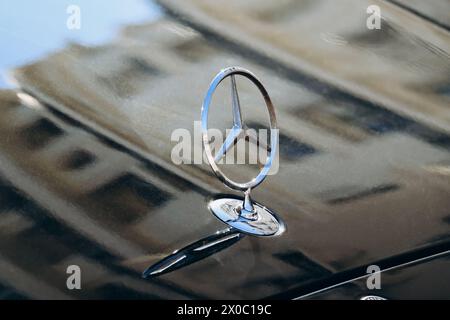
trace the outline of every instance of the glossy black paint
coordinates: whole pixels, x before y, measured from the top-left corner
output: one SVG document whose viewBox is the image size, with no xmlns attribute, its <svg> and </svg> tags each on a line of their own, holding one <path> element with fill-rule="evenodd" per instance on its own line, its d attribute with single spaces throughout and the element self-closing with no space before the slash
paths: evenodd
<svg viewBox="0 0 450 320">
<path fill-rule="evenodd" d="M 379 76 L 363 62 L 352 66 L 365 77 L 349 76 L 329 68 L 334 80 L 326 76 L 323 71 L 284 57 L 292 49 L 272 40 L 261 46 L 256 35 L 246 43 L 239 37 L 251 31 L 251 25 L 239 25 L 241 32 L 233 35 L 191 12 L 204 13 L 215 22 L 227 22 L 202 9 L 193 1 L 183 6 L 161 1 L 167 15 L 156 23 L 125 28 L 122 40 L 93 48 L 75 46 L 15 71 L 18 91 L 5 90 L 0 93 L 0 191 L 0 293 L 6 298 L 108 299 L 187 298 L 296 298 L 333 286 L 338 286 L 308 298 L 357 298 L 366 293 L 363 279 L 341 288 L 340 284 L 364 276 L 368 265 L 377 264 L 382 269 L 388 269 L 450 250 L 449 223 L 449 186 L 450 136 L 441 107 L 448 98 L 437 89 L 445 87 L 445 80 L 423 80 L 422 87 L 430 96 L 426 108 L 419 110 L 403 101 L 404 96 L 391 91 L 388 99 L 369 98 L 392 87 L 370 82 L 364 89 L 354 85 Z M 212 216 L 207 207 L 210 198 L 229 191 L 214 177 L 207 164 L 174 166 L 170 158 L 171 147 L 170 132 L 177 128 L 192 129 L 192 122 L 199 119 L 201 100 L 211 78 L 219 68 L 229 64 L 242 65 L 253 70 L 261 77 L 274 100 L 280 127 L 280 172 L 254 191 L 254 199 L 276 211 L 287 224 L 288 231 L 280 237 L 272 239 L 239 236 L 199 254 L 194 249 L 221 238 L 214 233 L 227 227 Z M 449 298 L 446 286 L 435 291 L 417 284 L 413 295 L 409 284 L 435 282 L 435 274 L 447 265 L 447 257 L 440 258 L 389 271 L 381 293 L 392 299 L 413 298 Z M 437 50 L 430 42 L 436 34 L 424 32 L 419 40 L 398 25 L 399 20 L 425 29 L 431 21 L 387 6 L 389 29 L 374 36 L 382 43 L 393 38 L 411 42 L 418 51 Z M 386 56 L 396 56 L 398 47 L 390 43 L 382 52 L 361 47 L 364 42 L 372 44 L 373 34 L 361 35 L 357 27 L 346 40 L 346 45 L 338 44 L 356 57 L 375 56 L 388 71 L 391 62 Z M 72 263 L 83 269 L 82 291 L 71 291 L 66 288 L 66 267 Z M 448 34 L 438 31 L 444 41 L 433 66 L 446 71 L 450 64 L 447 56 Z M 244 100 L 254 127 L 265 126 L 258 116 L 264 116 L 250 94 Z M 189 258 L 160 272 L 157 277 L 142 278 L 142 272 L 163 268 L 180 254 L 186 254 Z M 414 76 L 411 84 L 421 78 L 424 69 L 405 68 L 404 74 Z M 324 60 L 339 61 L 330 48 L 316 65 Z M 220 120 L 227 119 L 228 109 L 217 107 Z M 303 8 L 294 5 L 292 19 L 303 14 Z M 279 38 L 290 38 L 290 27 Z M 278 30 L 277 22 L 270 22 L 269 29 Z M 37 99 L 37 104 L 28 98 L 24 92 Z M 246 20 L 252 23 L 255 16 L 249 15 Z M 304 55 L 297 53 L 294 58 L 303 59 Z M 394 83 L 407 80 L 394 78 Z"/>
<path fill-rule="evenodd" d="M 378 289 L 376 288 L 369 290 L 367 286 L 367 275 L 361 279 L 357 279 L 343 283 L 327 289 L 328 287 L 320 288 L 318 292 L 312 292 L 304 296 L 296 297 L 300 299 L 339 300 L 357 300 L 367 296 L 373 295 L 381 297 L 388 300 L 397 298 L 401 295 L 402 299 L 415 300 L 430 300 L 434 299 L 439 300 L 447 299 L 450 295 L 450 289 L 448 281 L 449 251 L 444 252 L 440 252 L 435 256 L 424 258 L 420 261 L 414 260 L 409 260 L 403 263 L 408 265 L 398 265 L 389 270 L 381 272 L 380 277 L 380 281 L 383 285 Z"/>
</svg>

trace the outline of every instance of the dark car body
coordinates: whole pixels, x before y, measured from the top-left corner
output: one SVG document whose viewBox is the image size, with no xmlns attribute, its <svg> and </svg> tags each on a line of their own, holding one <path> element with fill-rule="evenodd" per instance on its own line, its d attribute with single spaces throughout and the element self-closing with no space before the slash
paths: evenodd
<svg viewBox="0 0 450 320">
<path fill-rule="evenodd" d="M 0 297 L 7 298 L 56 299 L 298 299 L 356 299 L 373 294 L 389 299 L 450 299 L 450 64 L 449 1 L 385 1 L 228 1 L 226 5 L 213 1 L 192 0 L 186 1 L 160 0 L 163 16 L 154 22 L 124 27 L 115 40 L 96 46 L 71 45 L 30 64 L 15 69 L 12 74 L 18 88 L 0 91 Z M 171 133 L 179 127 L 194 132 L 194 121 L 199 121 L 202 101 L 211 80 L 220 69 L 237 64 L 253 71 L 263 81 L 275 105 L 280 133 L 280 166 L 278 174 L 270 177 L 252 193 L 255 200 L 273 209 L 284 221 L 288 229 L 282 236 L 271 238 L 254 237 L 231 230 L 208 211 L 208 200 L 221 194 L 240 195 L 220 183 L 206 163 L 175 165 L 171 160 Z M 254 126 L 263 126 L 266 113 L 250 89 L 244 85 L 242 104 Z M 380 6 L 383 18 L 381 30 L 366 29 L 367 8 L 372 2 Z M 82 290 L 69 290 L 66 285 L 69 265 L 81 266 Z M 375 265 L 381 269 L 381 289 L 368 289 L 368 266 Z M 214 108 L 219 125 L 231 120 L 229 106 L 220 98 Z M 246 167 L 229 168 L 232 175 L 246 176 Z M 142 273 L 150 267 L 160 271 L 144 280 Z M 188 258 L 182 263 L 173 263 L 180 252 Z M 207 250 L 199 254 L 197 248 L 207 245 Z"/>
</svg>

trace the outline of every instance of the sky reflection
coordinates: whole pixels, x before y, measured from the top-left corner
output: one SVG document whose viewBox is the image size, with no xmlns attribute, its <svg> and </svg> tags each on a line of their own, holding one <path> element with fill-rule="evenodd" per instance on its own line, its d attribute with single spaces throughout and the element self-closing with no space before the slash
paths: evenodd
<svg viewBox="0 0 450 320">
<path fill-rule="evenodd" d="M 150 1 L 142 0 L 97 0 L 93 1 L 85 0 L 44 0 L 40 1 L 26 0 L 0 0 L 0 89 L 14 86 L 7 79 L 8 70 L 14 67 L 29 63 L 65 46 L 70 42 L 74 42 L 86 45 L 95 45 L 103 43 L 113 38 L 117 33 L 121 26 L 136 23 L 154 20 L 161 15 L 160 8 Z M 69 30 L 66 25 L 69 14 L 65 11 L 69 5 L 78 5 L 81 10 L 81 30 Z"/>
</svg>

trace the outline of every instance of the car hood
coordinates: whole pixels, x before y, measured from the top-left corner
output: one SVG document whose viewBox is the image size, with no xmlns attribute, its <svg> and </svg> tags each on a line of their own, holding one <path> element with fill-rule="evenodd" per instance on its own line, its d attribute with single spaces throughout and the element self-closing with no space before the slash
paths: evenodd
<svg viewBox="0 0 450 320">
<path fill-rule="evenodd" d="M 349 1 L 345 7 L 357 15 L 351 25 L 346 19 L 332 31 L 331 23 L 304 30 L 301 26 L 314 20 L 315 15 L 336 12 L 336 4 L 331 9 L 322 4 L 285 8 L 272 18 L 269 5 L 253 13 L 246 7 L 224 12 L 208 1 L 189 1 L 181 8 L 171 1 L 160 1 L 168 14 L 157 22 L 125 27 L 117 40 L 98 47 L 72 45 L 37 62 L 14 70 L 14 77 L 21 89 L 1 92 L 2 108 L 0 149 L 3 228 L 0 254 L 9 288 L 27 297 L 72 298 L 263 298 L 278 295 L 350 271 L 348 277 L 356 276 L 365 266 L 414 251 L 445 246 L 449 240 L 450 147 L 448 102 L 449 38 L 446 30 L 390 4 L 380 4 L 386 15 L 384 32 L 357 28 L 366 17 L 364 2 Z M 175 164 L 173 132 L 182 128 L 191 133 L 193 148 L 202 146 L 193 121 L 200 121 L 200 108 L 210 81 L 220 69 L 237 64 L 251 70 L 262 79 L 275 105 L 280 133 L 280 170 L 252 192 L 254 199 L 276 212 L 288 226 L 285 234 L 271 239 L 240 235 L 217 243 L 231 232 L 209 212 L 208 201 L 219 194 L 234 194 L 215 177 L 207 164 Z M 245 82 L 244 112 L 254 126 L 264 125 L 265 110 Z M 83 291 L 69 293 L 65 286 L 65 271 L 68 265 L 79 265 L 83 271 Z M 219 94 L 214 111 L 219 127 L 231 116 L 226 92 Z M 174 251 L 185 253 L 192 262 L 170 269 Z M 140 276 L 151 265 L 168 270 L 145 279 Z M 250 174 L 245 166 L 227 168 L 232 175 L 244 177 Z M 190 249 L 210 244 L 211 251 L 200 257 Z M 189 154 L 175 155 L 175 159 L 187 161 Z M 380 46 L 369 44 L 375 36 Z M 267 27 L 261 26 L 268 18 L 271 22 Z M 407 57 L 399 63 L 398 56 Z"/>
</svg>

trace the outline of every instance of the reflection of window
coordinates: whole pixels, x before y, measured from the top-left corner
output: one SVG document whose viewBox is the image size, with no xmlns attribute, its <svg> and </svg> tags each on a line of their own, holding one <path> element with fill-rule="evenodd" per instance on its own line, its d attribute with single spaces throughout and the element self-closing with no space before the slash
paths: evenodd
<svg viewBox="0 0 450 320">
<path fill-rule="evenodd" d="M 23 258 L 15 257 L 16 263 L 22 259 L 26 265 L 31 266 L 38 262 L 42 265 L 53 265 L 65 259 L 73 254 L 73 249 L 68 247 L 60 238 L 59 235 L 42 228 L 42 227 L 38 222 L 36 225 L 20 233 L 15 235 L 14 241 L 15 245 L 14 252 L 26 253 Z"/>
<path fill-rule="evenodd" d="M 333 205 L 346 203 L 358 200 L 375 195 L 383 194 L 386 193 L 398 190 L 400 187 L 395 184 L 383 184 L 364 190 L 362 190 L 352 194 L 338 196 L 327 200 L 327 203 Z"/>
<path fill-rule="evenodd" d="M 0 212 L 12 210 L 18 208 L 23 205 L 23 198 L 18 194 L 11 188 L 7 186 L 0 182 Z"/>
<path fill-rule="evenodd" d="M 152 184 L 133 174 L 126 174 L 94 191 L 91 196 L 101 207 L 103 213 L 97 213 L 102 215 L 103 218 L 110 218 L 116 221 L 126 223 L 130 223 L 144 216 L 152 210 L 166 203 L 171 197 L 171 195 Z"/>
<path fill-rule="evenodd" d="M 301 142 L 295 139 L 290 137 L 283 134 L 279 134 L 279 140 L 280 156 L 288 160 L 297 160 L 306 156 L 316 153 L 316 150 L 311 146 L 307 144 Z"/>
<path fill-rule="evenodd" d="M 301 142 L 294 138 L 286 135 L 279 131 L 279 153 L 281 157 L 287 160 L 294 161 L 307 156 L 317 153 L 317 150 L 313 147 L 305 143 Z M 248 127 L 256 130 L 263 129 L 269 130 L 268 127 L 255 122 L 247 122 Z"/>
<path fill-rule="evenodd" d="M 443 96 L 445 98 L 450 99 L 450 83 L 448 83 L 441 85 L 437 86 L 436 93 Z"/>
<path fill-rule="evenodd" d="M 127 67 L 125 72 L 124 70 L 124 74 L 133 77 L 138 75 L 141 76 L 155 76 L 160 74 L 160 70 L 159 70 L 155 67 L 149 64 L 148 62 L 141 58 L 135 57 L 129 57 L 126 61 L 126 62 Z"/>
<path fill-rule="evenodd" d="M 366 131 L 361 128 L 354 126 L 350 125 L 344 119 L 340 119 L 337 115 L 332 112 L 327 112 L 326 108 L 322 106 L 315 105 L 295 112 L 295 115 L 302 119 L 302 120 L 307 121 L 322 129 L 351 142 L 360 142 L 364 140 L 368 135 Z"/>
<path fill-rule="evenodd" d="M 285 1 L 273 2 L 273 6 L 268 2 L 263 4 L 270 4 L 266 6 L 262 5 L 260 6 L 253 4 L 249 9 L 249 13 L 256 16 L 255 17 L 259 20 L 263 21 L 265 24 L 269 21 L 272 23 L 288 23 L 291 19 L 295 19 L 302 15 L 311 14 L 310 10 L 317 10 L 316 6 L 317 7 L 320 2 L 317 0 L 304 0 L 300 1 L 296 0 Z"/>
<path fill-rule="evenodd" d="M 380 134 L 403 130 L 406 126 L 410 124 L 410 121 L 387 110 L 362 104 L 357 104 L 353 102 L 341 103 L 335 101 L 332 103 L 328 103 L 305 108 L 295 113 L 298 116 L 303 119 L 304 116 L 307 121 L 313 114 L 313 118 L 318 119 L 322 113 L 324 117 L 336 122 L 336 126 L 341 128 L 341 135 L 346 131 L 351 133 L 351 127 L 355 127 L 361 129 L 365 132 L 371 134 Z M 346 124 L 349 128 L 346 129 L 342 124 Z M 364 137 L 364 133 L 360 133 L 362 138 Z M 310 109 L 316 109 L 313 111 Z"/>
<path fill-rule="evenodd" d="M 128 58 L 121 62 L 120 67 L 114 74 L 99 76 L 98 80 L 106 85 L 106 86 L 120 97 L 126 97 L 134 93 L 138 82 L 146 79 L 160 75 L 160 70 L 153 66 L 143 59 L 136 57 L 126 57 Z"/>
<path fill-rule="evenodd" d="M 84 150 L 75 150 L 70 153 L 66 156 L 64 158 L 62 161 L 62 166 L 67 169 L 72 170 L 80 170 L 93 163 L 96 159 L 94 155 Z"/>
<path fill-rule="evenodd" d="M 442 221 L 446 224 L 450 225 L 450 215 L 447 216 L 443 218 L 442 217 Z"/>
<path fill-rule="evenodd" d="M 207 58 L 213 54 L 216 51 L 204 41 L 199 39 L 191 40 L 182 43 L 178 45 L 174 48 L 176 53 L 184 59 L 190 62 L 199 62 Z"/>
<path fill-rule="evenodd" d="M 22 130 L 21 134 L 24 140 L 24 144 L 28 146 L 29 148 L 34 149 L 42 148 L 52 140 L 64 133 L 63 130 L 58 127 L 53 123 L 49 120 L 45 118 L 41 118 Z"/>
<path fill-rule="evenodd" d="M 450 135 L 442 132 L 437 131 L 429 127 L 416 122 L 412 122 L 405 130 L 405 132 L 411 135 L 419 138 L 429 143 L 442 148 L 446 150 L 450 150 Z"/>
<path fill-rule="evenodd" d="M 450 135 L 440 132 L 429 127 L 409 119 L 403 117 L 388 110 L 367 103 L 359 103 L 355 101 L 338 102 L 334 100 L 330 102 L 326 101 L 321 104 L 313 105 L 293 112 L 293 114 L 303 120 L 309 121 L 315 125 L 351 141 L 363 141 L 367 135 L 376 135 L 385 134 L 393 132 L 401 132 L 420 139 L 429 143 L 446 149 L 450 148 Z"/>
</svg>

